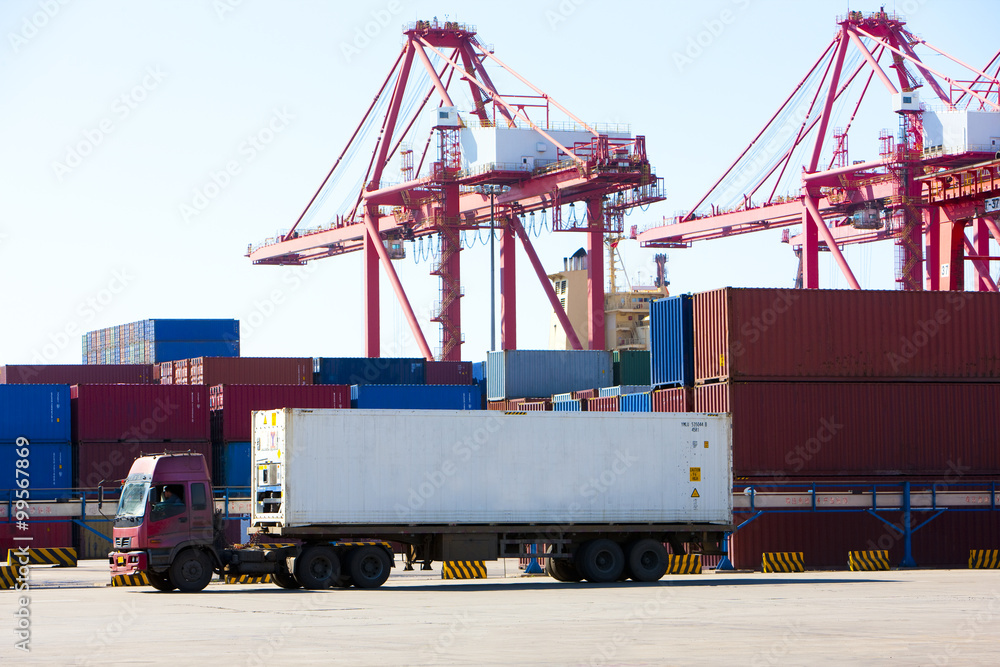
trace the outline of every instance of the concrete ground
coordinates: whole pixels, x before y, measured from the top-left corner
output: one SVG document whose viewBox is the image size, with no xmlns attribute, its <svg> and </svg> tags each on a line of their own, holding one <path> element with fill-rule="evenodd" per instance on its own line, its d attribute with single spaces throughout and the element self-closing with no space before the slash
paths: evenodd
<svg viewBox="0 0 1000 667">
<path fill-rule="evenodd" d="M 159 593 L 148 587 L 109 588 L 106 562 L 85 560 L 75 569 L 33 568 L 30 592 L 0 591 L 0 624 L 10 624 L 10 630 L 0 629 L 0 662 L 16 664 L 75 665 L 290 665 L 305 664 L 388 665 L 496 664 L 597 665 L 1000 665 L 1000 571 L 928 570 L 869 573 L 813 572 L 794 574 L 726 573 L 666 577 L 656 584 L 562 584 L 544 576 L 521 576 L 514 560 L 488 564 L 490 577 L 484 581 L 441 581 L 439 571 L 406 573 L 397 568 L 384 588 L 376 590 L 286 591 L 271 585 L 213 584 L 198 594 Z M 30 654 L 14 649 L 14 613 L 21 597 L 27 598 L 31 628 Z"/>
</svg>

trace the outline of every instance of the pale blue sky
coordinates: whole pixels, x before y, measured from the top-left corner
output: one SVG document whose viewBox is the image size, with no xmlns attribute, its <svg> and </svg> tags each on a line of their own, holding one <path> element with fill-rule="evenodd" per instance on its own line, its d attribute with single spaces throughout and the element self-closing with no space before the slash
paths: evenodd
<svg viewBox="0 0 1000 667">
<path fill-rule="evenodd" d="M 398 54 L 402 25 L 417 18 L 444 17 L 474 24 L 503 60 L 586 121 L 627 123 L 646 138 L 651 162 L 665 183 L 669 199 L 625 220 L 642 228 L 695 203 L 786 96 L 833 37 L 836 17 L 848 11 L 847 1 L 714 0 L 695 3 L 574 0 L 531 2 L 342 2 L 251 0 L 1 0 L 0 80 L 5 96 L 0 108 L 0 269 L 2 273 L 0 363 L 78 363 L 81 331 L 152 317 L 234 317 L 242 320 L 245 356 L 349 356 L 363 354 L 359 254 L 325 260 L 302 269 L 251 266 L 245 249 L 293 223 L 334 160 Z M 732 285 L 790 286 L 797 262 L 776 231 L 670 251 L 669 272 L 675 294 Z M 974 65 L 983 66 L 996 50 L 993 3 L 908 0 L 885 5 L 906 16 L 911 31 Z M 465 359 L 482 360 L 488 345 L 488 256 L 481 246 L 463 253 Z M 521 260 L 519 338 L 522 348 L 546 347 L 550 310 L 526 261 Z M 432 349 L 438 342 L 438 327 L 426 322 L 438 282 L 409 257 L 397 264 Z M 848 248 L 847 257 L 865 287 L 892 288 L 892 244 Z M 851 135 L 851 160 L 877 157 L 877 131 L 897 125 L 886 92 L 884 106 L 869 105 Z M 383 353 L 390 356 L 418 354 L 391 291 L 383 279 Z M 544 235 L 536 245 L 546 266 L 554 270 L 584 242 L 573 234 Z M 652 253 L 627 240 L 621 246 L 630 277 L 649 280 Z M 196 216 L 187 208 L 229 161 L 239 169 Z M 713 33 L 690 63 L 679 57 L 705 30 Z M 823 287 L 846 285 L 824 255 Z M 368 23 L 379 24 L 368 44 L 355 40 Z M 929 64 L 956 72 L 942 57 L 922 52 Z M 269 143 L 247 141 L 266 127 L 273 133 Z M 850 8 L 873 12 L 879 5 L 852 2 Z"/>
</svg>

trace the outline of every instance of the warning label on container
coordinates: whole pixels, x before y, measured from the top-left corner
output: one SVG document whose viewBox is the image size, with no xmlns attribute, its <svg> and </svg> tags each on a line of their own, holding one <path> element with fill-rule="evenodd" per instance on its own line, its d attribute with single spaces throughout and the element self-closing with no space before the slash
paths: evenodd
<svg viewBox="0 0 1000 667">
<path fill-rule="evenodd" d="M 691 467 L 689 470 L 689 477 L 691 482 L 697 482 L 701 481 L 701 472 L 700 467 Z"/>
<path fill-rule="evenodd" d="M 700 498 L 700 494 L 698 492 L 696 488 L 692 491 L 691 498 Z"/>
</svg>

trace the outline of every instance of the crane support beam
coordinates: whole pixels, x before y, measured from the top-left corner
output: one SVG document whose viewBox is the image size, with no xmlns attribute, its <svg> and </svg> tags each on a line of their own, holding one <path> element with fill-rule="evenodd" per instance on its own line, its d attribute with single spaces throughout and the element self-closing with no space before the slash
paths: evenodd
<svg viewBox="0 0 1000 667">
<path fill-rule="evenodd" d="M 500 283 L 501 301 L 500 310 L 501 350 L 517 349 L 516 285 L 516 257 L 515 234 L 511 220 L 508 218 L 504 220 L 500 241 Z"/>
<path fill-rule="evenodd" d="M 603 204 L 601 198 L 587 199 L 587 220 L 590 231 L 585 232 L 587 236 L 588 270 L 588 350 L 605 350 L 605 311 L 604 268 L 603 264 L 604 254 L 603 234 L 604 224 Z"/>
<path fill-rule="evenodd" d="M 853 289 L 861 289 L 860 285 L 856 279 L 832 236 L 817 207 L 816 202 L 808 192 L 804 192 L 803 201 L 810 214 L 813 221 L 834 257 L 844 276 Z"/>
<path fill-rule="evenodd" d="M 445 106 L 454 106 L 451 98 L 447 90 L 430 61 L 423 47 L 419 44 L 413 43 L 413 47 L 428 73 L 435 88 Z M 446 60 L 455 61 L 446 58 Z"/>
<path fill-rule="evenodd" d="M 967 259 L 974 257 L 973 261 L 974 281 L 976 291 L 983 292 L 989 291 L 996 292 L 998 287 L 990 275 L 989 262 L 978 257 L 988 256 L 989 250 L 989 234 L 985 224 L 982 219 L 976 219 L 973 224 L 973 239 L 969 240 L 967 236 L 963 237 Z"/>
<path fill-rule="evenodd" d="M 363 291 L 365 322 L 365 357 L 380 357 L 380 307 L 379 298 L 380 294 L 379 269 L 379 258 L 377 246 L 381 246 L 381 240 L 366 231 L 363 243 L 363 266 L 364 278 Z"/>
<path fill-rule="evenodd" d="M 881 67 L 853 29 L 847 29 L 848 36 L 860 52 L 874 72 L 880 79 L 887 89 L 892 94 L 897 94 L 899 91 L 885 73 Z"/>
<path fill-rule="evenodd" d="M 510 216 L 511 223 L 517 235 L 520 239 L 530 262 L 539 279 L 543 289 L 571 345 L 574 350 L 582 350 L 583 348 L 577 335 L 568 318 L 538 257 L 529 238 L 519 220 L 516 216 Z"/>
</svg>

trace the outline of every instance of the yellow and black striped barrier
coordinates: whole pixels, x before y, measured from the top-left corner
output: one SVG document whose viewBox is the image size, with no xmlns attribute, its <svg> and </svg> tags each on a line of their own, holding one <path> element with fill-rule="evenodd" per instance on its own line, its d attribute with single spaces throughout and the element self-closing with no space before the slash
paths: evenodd
<svg viewBox="0 0 1000 667">
<path fill-rule="evenodd" d="M 702 571 L 702 561 L 701 554 L 684 554 L 680 555 L 668 555 L 668 563 L 667 574 L 700 574 Z"/>
<path fill-rule="evenodd" d="M 848 562 L 850 571 L 886 571 L 890 570 L 888 550 L 876 550 L 874 551 L 850 551 Z"/>
<path fill-rule="evenodd" d="M 137 586 L 146 586 L 150 585 L 147 577 L 143 571 L 137 574 L 125 575 L 113 575 L 111 585 L 114 587 Z"/>
<path fill-rule="evenodd" d="M 295 545 L 292 543 L 263 543 L 259 544 L 251 545 L 263 549 L 278 549 L 282 548 L 291 547 Z"/>
<path fill-rule="evenodd" d="M 18 566 L 12 565 L 0 565 L 0 589 L 11 589 L 16 586 L 18 577 Z"/>
<path fill-rule="evenodd" d="M 1000 569 L 1000 550 L 994 549 L 987 549 L 985 550 L 970 550 L 969 565 L 969 569 Z"/>
<path fill-rule="evenodd" d="M 260 575 L 248 575 L 226 575 L 224 580 L 226 584 L 259 584 L 272 583 L 273 581 L 272 575 L 268 574 Z"/>
<path fill-rule="evenodd" d="M 762 570 L 764 573 L 785 572 L 804 572 L 804 565 L 803 552 L 764 552 L 762 558 Z"/>
<path fill-rule="evenodd" d="M 28 565 L 54 565 L 62 567 L 77 567 L 77 552 L 75 548 L 69 547 L 61 547 L 59 548 L 31 548 L 28 550 L 29 560 Z M 16 549 L 9 549 L 7 559 L 8 564 L 20 564 L 20 555 Z"/>
<path fill-rule="evenodd" d="M 443 565 L 442 574 L 442 579 L 483 579 L 487 578 L 486 566 L 484 561 L 445 561 Z"/>
</svg>

